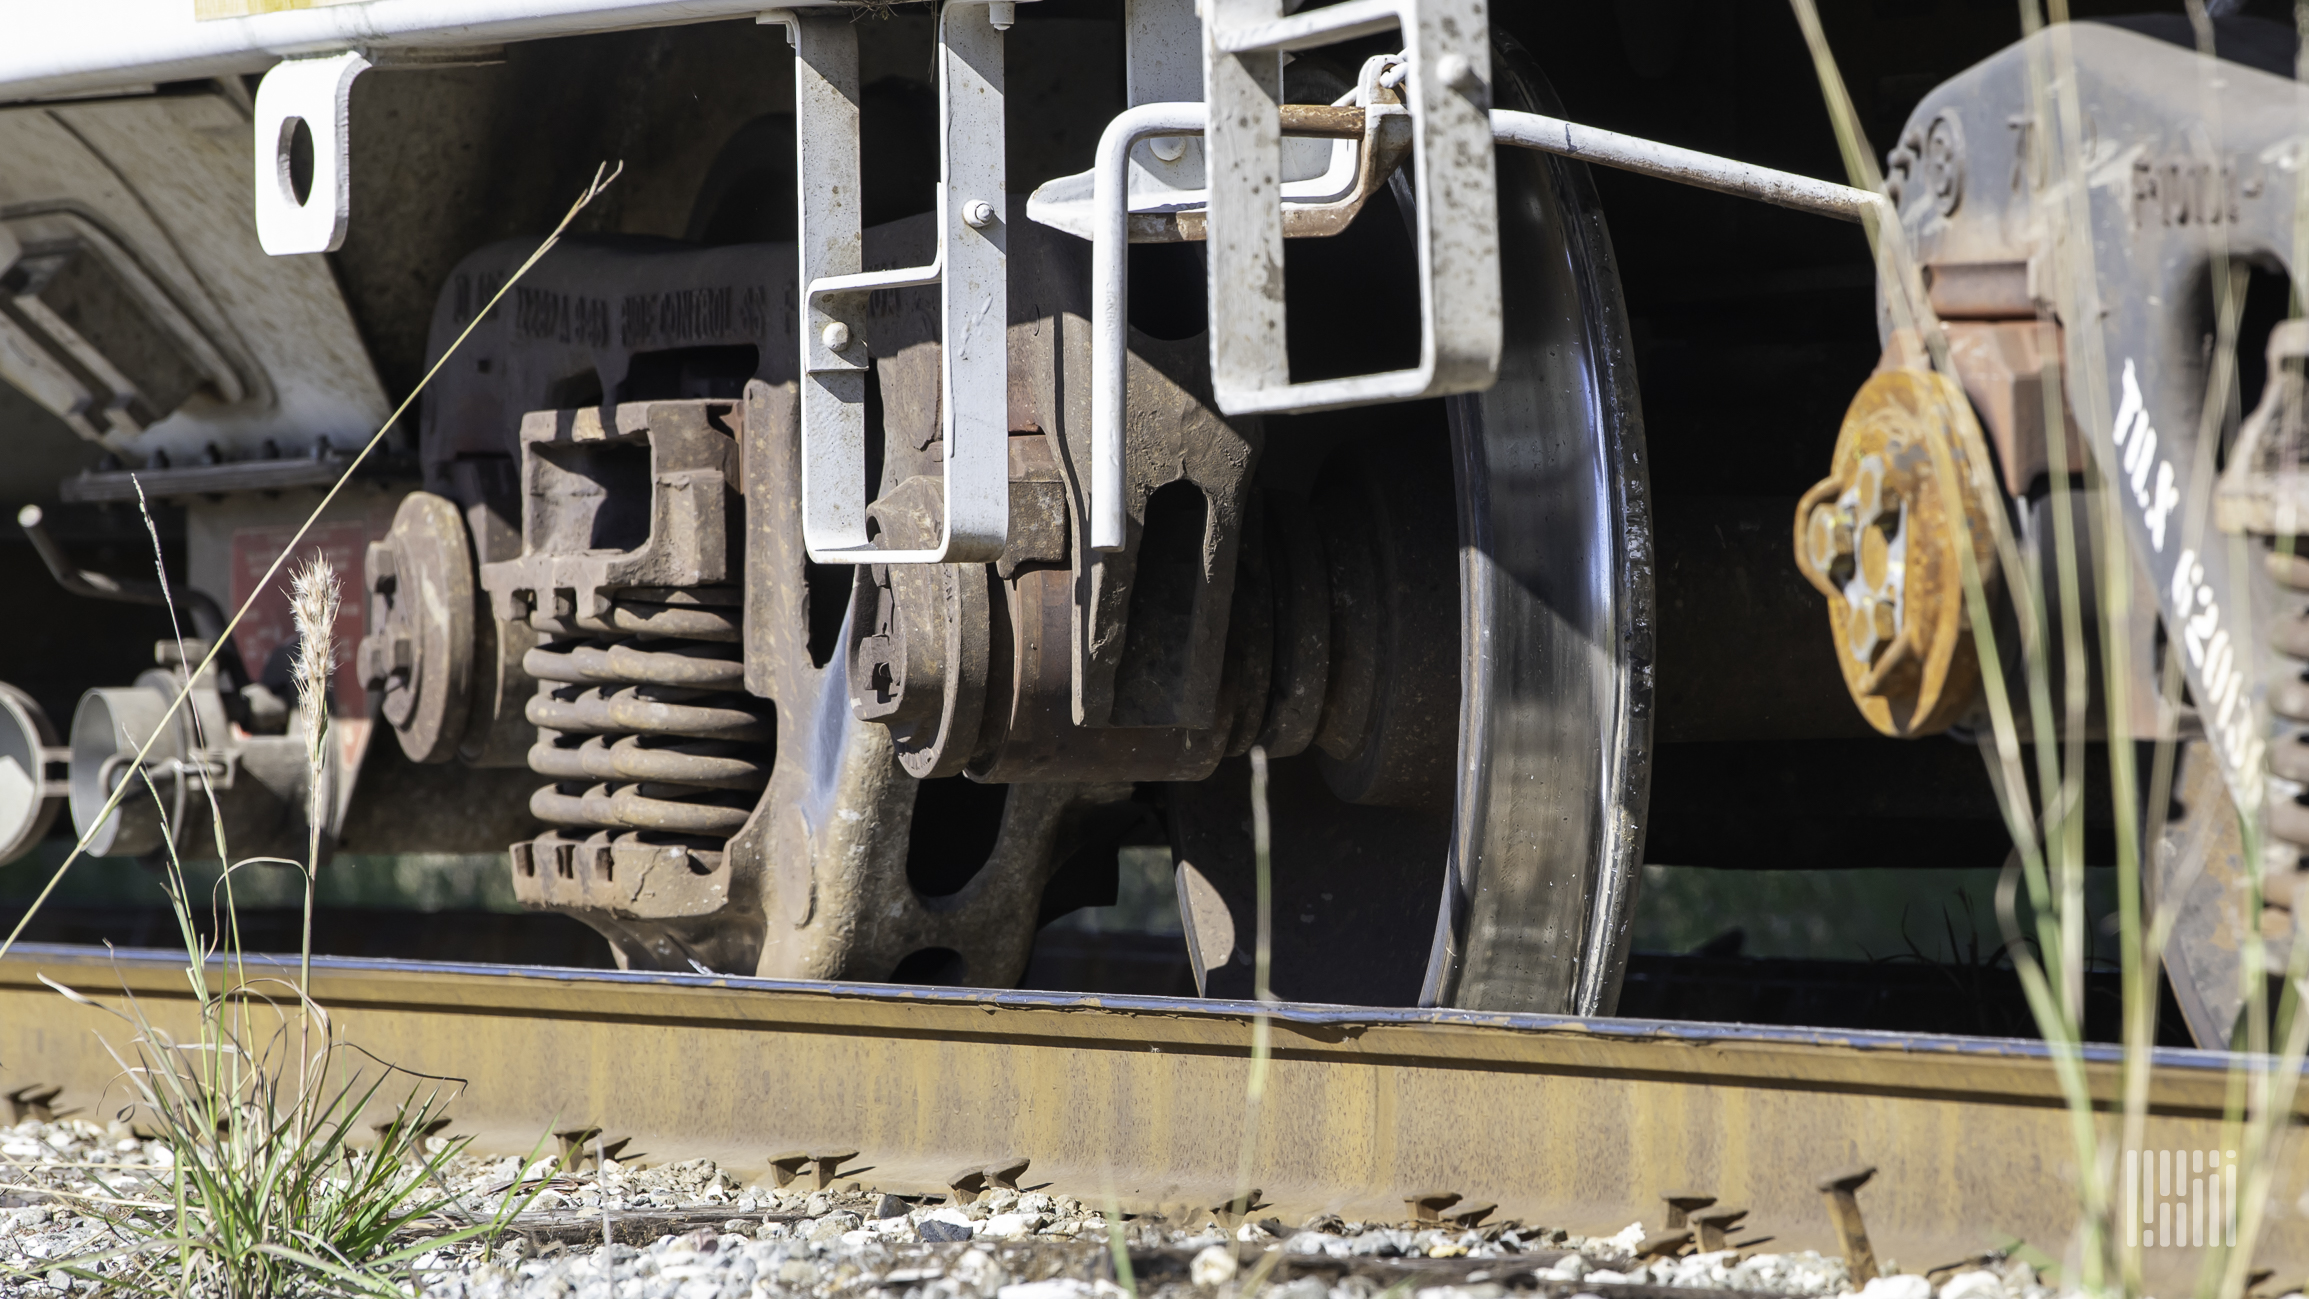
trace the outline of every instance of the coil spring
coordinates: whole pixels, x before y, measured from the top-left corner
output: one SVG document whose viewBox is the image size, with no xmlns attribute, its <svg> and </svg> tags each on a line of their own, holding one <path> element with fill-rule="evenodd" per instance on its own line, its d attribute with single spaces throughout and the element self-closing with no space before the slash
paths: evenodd
<svg viewBox="0 0 2309 1299">
<path fill-rule="evenodd" d="M 2293 911 L 2299 868 L 2309 856 L 2309 807 L 2303 804 L 2309 792 L 2309 615 L 2298 596 L 2309 591 L 2309 557 L 2278 552 L 2268 556 L 2267 569 L 2288 597 L 2272 624 L 2272 647 L 2279 657 L 2279 673 L 2268 693 L 2268 705 L 2277 720 L 2268 753 L 2269 771 L 2274 780 L 2268 805 L 2270 838 L 2264 870 L 2264 889 L 2270 907 Z M 2267 926 L 2273 938 L 2290 929 L 2290 916 L 2281 923 L 2272 919 Z"/>
<path fill-rule="evenodd" d="M 774 752 L 775 719 L 767 704 L 744 693 L 736 592 L 717 590 L 681 592 L 680 604 L 620 597 L 605 616 L 578 627 L 566 620 L 536 619 L 547 638 L 525 655 L 523 667 L 539 684 L 525 711 L 539 733 L 527 759 L 533 771 L 552 780 L 532 795 L 531 813 L 555 829 L 540 846 L 686 848 L 700 872 L 719 870 L 727 840 L 745 823 L 768 780 Z"/>
</svg>

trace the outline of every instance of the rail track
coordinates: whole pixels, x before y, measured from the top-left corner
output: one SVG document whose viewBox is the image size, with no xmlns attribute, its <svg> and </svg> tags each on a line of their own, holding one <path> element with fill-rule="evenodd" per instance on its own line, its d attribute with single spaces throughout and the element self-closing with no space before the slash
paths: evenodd
<svg viewBox="0 0 2309 1299">
<path fill-rule="evenodd" d="M 1593 1233 L 1660 1218 L 1660 1192 L 1692 1189 L 1750 1209 L 1749 1232 L 1781 1248 L 1837 1248 L 1817 1182 L 1858 1163 L 1880 1169 L 1860 1197 L 1877 1255 L 1921 1271 L 2020 1238 L 2058 1257 L 2075 1221 L 2069 1122 L 2042 1044 L 2026 1041 L 1553 1016 L 1272 1004 L 1270 1066 L 1250 1163 L 1263 1214 L 1400 1218 L 1406 1198 L 1443 1189 L 1499 1205 L 1498 1215 Z M 1237 1192 L 1257 1006 L 1242 1002 L 982 991 L 466 964 L 318 959 L 313 988 L 347 1039 L 400 1068 L 463 1079 L 451 1113 L 484 1150 L 525 1151 L 545 1133 L 596 1127 L 647 1162 L 710 1156 L 737 1175 L 760 1178 L 785 1151 L 856 1151 L 839 1174 L 903 1193 L 941 1190 L 959 1170 L 1017 1157 L 1033 1161 L 1025 1181 L 1138 1212 L 1218 1205 Z M 111 1004 L 132 994 L 159 1025 L 183 1021 L 192 1004 L 180 955 L 48 945 L 22 948 L 0 963 L 0 1084 L 63 1088 L 54 1105 L 105 1118 L 123 1103 L 114 1056 L 126 1026 L 57 995 L 39 975 Z M 2146 1142 L 2151 1149 L 2223 1150 L 2232 1056 L 2171 1049 L 2157 1053 Z M 2309 1235 L 2288 1227 L 2309 1172 L 2296 1129 L 2272 1201 L 2280 1210 L 2258 1260 L 2283 1280 L 2309 1271 Z M 2152 1280 L 2192 1275 L 2196 1250 L 2150 1249 Z M 2116 1053 L 2087 1049 L 2096 1095 L 2115 1095 Z"/>
</svg>

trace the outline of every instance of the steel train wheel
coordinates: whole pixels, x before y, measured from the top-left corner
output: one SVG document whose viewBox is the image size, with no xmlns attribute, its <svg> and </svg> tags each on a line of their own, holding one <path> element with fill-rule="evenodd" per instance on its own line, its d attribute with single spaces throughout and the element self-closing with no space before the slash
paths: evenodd
<svg viewBox="0 0 2309 1299">
<path fill-rule="evenodd" d="M 1610 1011 L 1626 959 L 1649 781 L 1651 586 L 1647 475 L 1628 328 L 1608 233 L 1585 168 L 1525 151 L 1498 156 L 1507 343 L 1499 384 L 1478 397 L 1269 423 L 1269 479 L 1290 482 L 1293 442 L 1326 438 L 1334 449 L 1313 478 L 1311 505 L 1336 583 L 1356 565 L 1339 552 L 1361 550 L 1380 606 L 1373 664 L 1342 664 L 1335 620 L 1331 711 L 1345 686 L 1371 689 L 1374 744 L 1326 744 L 1273 763 L 1273 991 L 1282 998 L 1362 1004 L 1430 1004 L 1584 1014 Z M 1245 762 L 1232 762 L 1202 784 L 1171 787 L 1168 803 L 1184 914 L 1206 994 L 1249 995 L 1256 909 Z M 1341 278 L 1358 284 L 1407 250 L 1399 224 L 1369 213 L 1328 251 Z M 1553 96 L 1519 47 L 1505 40 L 1494 65 L 1499 106 L 1554 112 Z M 1340 753 L 1385 750 L 1393 772 L 1349 770 Z M 1321 319 L 1293 282 L 1292 320 Z"/>
<path fill-rule="evenodd" d="M 1651 749 L 1651 533 L 1642 423 L 1625 308 L 1608 231 L 1585 167 L 1519 151 L 1502 151 L 1500 168 L 1507 349 L 1498 386 L 1453 405 L 1464 509 L 1464 675 L 1455 838 L 1426 1001 L 1479 1008 L 1609 1013 L 1617 999 L 1642 856 Z M 1561 113 L 1528 59 L 1513 45 L 1497 63 L 1496 97 L 1505 107 Z"/>
<path fill-rule="evenodd" d="M 544 638 L 526 657 L 504 642 L 475 717 L 521 722 L 551 830 L 516 850 L 516 888 L 530 905 L 572 914 L 603 933 L 624 965 L 779 977 L 1014 986 L 1050 915 L 1096 900 L 1118 842 L 1167 823 L 1197 984 L 1208 996 L 1250 993 L 1257 943 L 1247 758 L 1254 735 L 1274 754 L 1275 992 L 1299 1000 L 1589 1013 L 1610 1009 L 1639 860 L 1649 749 L 1649 535 L 1642 434 L 1610 241 L 1583 169 L 1533 154 L 1500 157 L 1508 347 L 1499 386 L 1476 398 L 1271 419 L 1262 427 L 1219 419 L 1205 393 L 1199 267 L 1190 244 L 1132 301 L 1149 415 L 1187 440 L 1145 500 L 1141 527 L 1201 552 L 1201 538 L 1231 529 L 1222 548 L 1244 632 L 1179 679 L 1217 690 L 1219 720 L 1167 714 L 1175 699 L 1137 690 L 1110 726 L 1072 720 L 1060 648 L 1083 601 L 1061 559 L 1034 559 L 1032 578 L 975 565 L 892 581 L 873 571 L 808 563 L 799 538 L 799 433 L 784 320 L 750 375 L 708 348 L 665 374 L 634 361 L 620 378 L 597 358 L 485 324 L 472 345 L 513 358 L 428 415 L 427 450 L 469 520 L 479 577 L 505 627 Z M 553 590 L 612 552 L 552 549 L 584 528 L 514 540 L 512 481 L 460 479 L 459 435 L 543 482 L 628 491 L 586 446 L 737 469 L 718 497 L 728 551 L 682 557 L 698 576 L 633 590 L 607 582 L 571 608 Z M 1294 370 L 1303 376 L 1394 368 L 1417 346 L 1417 298 L 1402 215 L 1376 204 L 1334 239 L 1293 240 Z M 1052 430 L 1051 456 L 1063 459 L 1086 385 L 1076 320 L 1086 289 L 1084 250 L 1068 236 L 1028 233 L 1013 243 L 1013 296 L 1043 315 L 1013 320 L 1014 434 Z M 936 470 L 938 346 L 930 316 L 898 305 L 876 323 L 884 527 L 906 524 L 909 484 Z M 539 291 L 756 278 L 791 258 L 774 244 L 644 250 L 575 242 L 532 276 Z M 857 658 L 878 600 L 942 638 L 944 708 L 906 701 L 884 722 L 861 720 Z M 1548 107 L 1549 93 L 1512 46 L 1501 50 L 1497 93 L 1503 106 Z M 896 219 L 866 234 L 868 260 L 913 265 L 926 218 Z M 1012 438 L 1017 493 L 1061 492 L 1041 436 Z M 640 707 L 744 714 L 729 738 L 696 737 Z M 1328 103 L 1347 85 L 1313 57 L 1293 64 L 1294 93 Z M 557 430 L 613 389 L 619 416 L 579 446 Z M 1188 592 L 1227 589 L 1167 551 L 1147 573 Z M 1160 517 L 1171 481 L 1207 494 L 1200 514 Z M 485 277 L 518 253 L 510 244 L 470 256 L 458 274 Z M 1151 636 L 1134 653 L 1176 669 L 1171 637 Z M 446 298 L 435 319 L 437 346 L 464 324 Z M 663 682 L 613 670 L 618 662 L 676 673 Z M 526 411 L 563 409 L 515 441 Z M 546 674 L 536 699 L 521 702 L 525 670 Z"/>
</svg>

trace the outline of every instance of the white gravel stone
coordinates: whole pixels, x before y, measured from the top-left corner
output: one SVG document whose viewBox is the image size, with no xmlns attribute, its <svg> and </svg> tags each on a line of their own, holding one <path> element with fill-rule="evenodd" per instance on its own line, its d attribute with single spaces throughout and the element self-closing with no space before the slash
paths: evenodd
<svg viewBox="0 0 2309 1299">
<path fill-rule="evenodd" d="M 645 1168 L 616 1161 L 566 1174 L 516 1157 L 454 1161 L 446 1190 L 480 1211 L 492 1210 L 516 1176 L 550 1177 L 533 1205 L 586 1216 L 677 1211 L 704 1227 L 642 1246 L 549 1245 L 534 1253 L 516 1239 L 489 1251 L 476 1242 L 431 1250 L 417 1261 L 412 1279 L 421 1299 L 928 1299 L 1123 1299 L 1113 1283 L 1084 1277 L 1104 1273 L 1113 1227 L 1069 1195 L 998 1190 L 969 1205 L 917 1205 L 890 1219 L 870 1219 L 881 1194 L 747 1187 L 706 1159 Z M 1207 1224 L 1180 1228 L 1138 1218 L 1118 1227 L 1131 1248 L 1185 1250 L 1191 1258 L 1187 1280 L 1141 1278 L 1141 1299 L 1235 1299 L 1245 1270 L 1238 1249 L 1279 1247 L 1292 1257 L 1509 1259 L 1535 1251 L 1571 1251 L 1538 1274 L 1543 1280 L 1607 1288 L 1615 1282 L 1728 1290 L 1793 1299 L 2060 1299 L 2017 1259 L 1968 1270 L 1934 1288 L 1924 1276 L 1883 1276 L 1854 1295 L 1842 1259 L 1806 1252 L 1741 1256 L 1731 1251 L 1631 1264 L 1633 1249 L 1646 1233 L 1640 1223 L 1608 1236 L 1589 1237 L 1541 1226 L 1461 1231 L 1319 1216 L 1279 1232 L 1249 1221 L 1228 1232 Z M 0 1195 L 90 1192 L 99 1171 L 116 1190 L 166 1186 L 167 1148 L 121 1129 L 70 1120 L 0 1126 Z M 63 1203 L 0 1208 L 0 1299 L 65 1299 L 44 1278 L 55 1262 L 98 1249 L 109 1228 Z M 1353 1274 L 1334 1281 L 1301 1276 L 1276 1284 L 1261 1299 L 1378 1299 L 1387 1282 Z M 1466 1284 L 1427 1284 L 1416 1299 L 1507 1299 L 1498 1282 L 1480 1276 Z M 723 1229 L 730 1217 L 765 1214 L 797 1216 L 738 1234 Z"/>
<path fill-rule="evenodd" d="M 1983 1269 L 1957 1273 L 1942 1284 L 1938 1292 L 1939 1299 L 2005 1299 L 2004 1280 L 1994 1272 Z"/>
<path fill-rule="evenodd" d="M 1231 1251 L 1220 1245 L 1211 1245 L 1201 1250 L 1191 1261 L 1189 1272 L 1191 1282 L 1200 1287 L 1216 1287 L 1231 1281 L 1237 1273 L 1238 1265 Z"/>
<path fill-rule="evenodd" d="M 1933 1299 L 1933 1287 L 1927 1278 L 1917 1275 L 1878 1276 L 1870 1281 L 1859 1293 L 1862 1299 Z"/>
<path fill-rule="evenodd" d="M 1047 1225 L 1047 1220 L 1040 1215 L 1012 1212 L 992 1215 L 978 1226 L 976 1234 L 982 1239 L 997 1241 L 1016 1241 L 1025 1239 L 1035 1233 L 1040 1226 Z"/>
</svg>

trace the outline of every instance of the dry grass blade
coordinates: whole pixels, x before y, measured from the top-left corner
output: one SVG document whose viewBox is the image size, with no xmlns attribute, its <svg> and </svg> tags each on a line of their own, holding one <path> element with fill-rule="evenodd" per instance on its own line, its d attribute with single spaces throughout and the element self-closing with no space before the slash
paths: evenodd
<svg viewBox="0 0 2309 1299">
<path fill-rule="evenodd" d="M 1246 1087 L 1244 1128 L 1235 1192 L 1230 1209 L 1248 1216 L 1257 1192 L 1251 1184 L 1257 1153 L 1271 1050 L 1271 1022 L 1264 1006 L 1274 999 L 1270 986 L 1272 907 L 1271 868 L 1271 826 L 1268 798 L 1268 761 L 1264 747 L 1254 746 L 1250 752 L 1252 822 L 1256 885 L 1256 927 L 1253 998 L 1258 1007 L 1253 1014 L 1252 1064 Z"/>
</svg>

